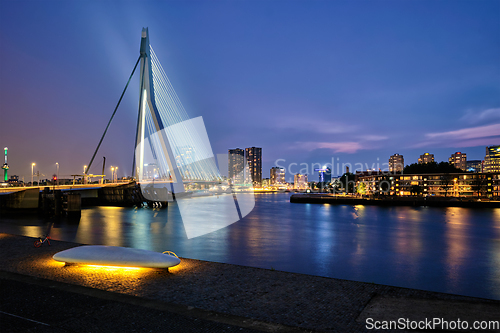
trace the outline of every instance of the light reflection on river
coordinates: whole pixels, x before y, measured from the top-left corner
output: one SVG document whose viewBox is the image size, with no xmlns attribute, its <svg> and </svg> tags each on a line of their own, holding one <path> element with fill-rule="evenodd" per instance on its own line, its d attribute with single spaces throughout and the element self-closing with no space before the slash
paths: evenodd
<svg viewBox="0 0 500 333">
<path fill-rule="evenodd" d="M 500 209 L 351 206 L 346 205 L 290 204 L 288 194 L 256 194 L 256 208 L 241 221 L 212 233 L 187 240 L 179 211 L 174 203 L 164 210 L 110 207 L 84 209 L 79 223 L 64 221 L 52 224 L 51 238 L 88 244 L 100 244 L 131 247 L 160 251 L 171 250 L 184 257 L 354 280 L 496 299 L 500 299 Z M 34 237 L 44 234 L 51 222 L 33 218 L 22 217 L 16 218 L 2 216 L 0 231 Z"/>
</svg>

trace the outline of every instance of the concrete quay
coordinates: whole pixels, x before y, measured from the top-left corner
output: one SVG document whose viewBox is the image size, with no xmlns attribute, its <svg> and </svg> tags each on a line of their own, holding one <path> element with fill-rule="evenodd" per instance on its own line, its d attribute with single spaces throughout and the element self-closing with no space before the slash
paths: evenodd
<svg viewBox="0 0 500 333">
<path fill-rule="evenodd" d="M 0 316 L 2 323 L 2 332 L 242 332 L 365 332 L 389 330 L 367 330 L 366 325 L 367 317 L 379 321 L 405 319 L 416 321 L 439 318 L 449 321 L 467 321 L 471 326 L 474 321 L 499 321 L 500 301 L 315 276 L 181 258 L 181 264 L 167 271 L 158 269 L 108 268 L 66 265 L 52 260 L 52 254 L 81 244 L 52 240 L 50 246 L 44 244 L 39 249 L 33 246 L 34 238 L 0 233 L 0 277 L 1 289 Z M 471 329 L 462 331 L 481 331 Z"/>
<path fill-rule="evenodd" d="M 485 199 L 481 201 L 472 198 L 438 197 L 402 197 L 392 196 L 369 198 L 346 196 L 323 193 L 314 193 L 312 194 L 294 194 L 290 196 L 290 203 L 307 203 L 341 205 L 364 205 L 387 206 L 416 206 L 439 207 L 453 207 L 476 208 L 500 208 L 500 201 Z"/>
</svg>

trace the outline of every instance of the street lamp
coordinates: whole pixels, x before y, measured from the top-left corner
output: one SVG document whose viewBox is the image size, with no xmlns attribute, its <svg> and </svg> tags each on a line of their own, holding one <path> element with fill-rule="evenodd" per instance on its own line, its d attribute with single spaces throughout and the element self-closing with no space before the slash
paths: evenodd
<svg viewBox="0 0 500 333">
<path fill-rule="evenodd" d="M 117 173 L 118 167 L 115 167 L 115 177 L 117 183 Z"/>
<path fill-rule="evenodd" d="M 32 163 L 31 168 L 32 169 L 31 176 L 31 186 L 34 186 L 33 179 L 33 175 L 34 171 L 33 169 L 36 164 L 37 163 Z"/>
<path fill-rule="evenodd" d="M 115 168 L 111 166 L 111 172 L 112 170 L 111 179 L 112 184 L 114 181 L 114 172 Z"/>
<path fill-rule="evenodd" d="M 59 185 L 59 164 L 60 163 L 56 162 L 57 172 L 56 171 L 57 181 L 57 185 Z"/>
<path fill-rule="evenodd" d="M 86 173 L 87 165 L 84 165 L 83 174 L 83 183 L 86 184 L 87 182 Z"/>
</svg>

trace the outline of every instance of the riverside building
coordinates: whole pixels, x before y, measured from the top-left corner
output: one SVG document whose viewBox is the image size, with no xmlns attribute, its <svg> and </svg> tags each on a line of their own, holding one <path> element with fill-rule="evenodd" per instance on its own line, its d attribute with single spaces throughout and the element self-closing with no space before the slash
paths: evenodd
<svg viewBox="0 0 500 333">
<path fill-rule="evenodd" d="M 467 171 L 467 158 L 465 153 L 459 152 L 455 152 L 457 153 L 452 154 L 450 158 L 449 159 L 449 164 L 450 164 L 463 171 Z"/>
<path fill-rule="evenodd" d="M 300 190 L 307 189 L 308 187 L 308 179 L 307 175 L 298 173 L 294 175 L 294 189 Z"/>
<path fill-rule="evenodd" d="M 245 153 L 243 149 L 235 148 L 237 149 L 228 149 L 228 172 L 229 180 L 231 184 L 244 184 L 244 153 Z"/>
<path fill-rule="evenodd" d="M 483 166 L 483 161 L 481 160 L 471 160 L 467 161 L 467 170 L 465 171 L 472 172 L 476 172 L 474 173 L 481 172 L 482 172 Z"/>
<path fill-rule="evenodd" d="M 404 166 L 404 159 L 403 155 L 397 154 L 397 153 L 389 157 L 389 171 L 392 173 L 399 173 L 403 172 Z"/>
<path fill-rule="evenodd" d="M 495 146 L 486 147 L 486 153 L 484 163 L 484 170 L 482 171 L 489 173 L 496 172 L 500 172 L 500 146 L 499 145 Z"/>
<path fill-rule="evenodd" d="M 262 182 L 262 148 L 255 147 L 245 148 L 245 156 L 248 168 L 248 173 L 247 180 L 253 183 L 254 186 L 260 186 Z"/>
<path fill-rule="evenodd" d="M 270 170 L 270 181 L 271 185 L 282 185 L 286 183 L 285 178 L 285 170 L 284 168 L 276 167 L 272 167 Z"/>
<path fill-rule="evenodd" d="M 384 195 L 405 196 L 415 195 L 428 196 L 467 197 L 471 198 L 484 197 L 500 200 L 500 172 L 484 173 L 472 173 L 443 173 L 421 174 L 393 174 L 375 173 L 368 175 L 359 175 L 357 178 L 357 187 L 361 182 L 365 184 L 366 194 L 372 195 L 381 193 L 380 188 L 390 188 Z M 383 182 L 388 186 L 383 186 Z"/>
<path fill-rule="evenodd" d="M 424 164 L 432 162 L 434 162 L 434 155 L 427 152 L 425 153 L 419 157 L 418 162 L 420 164 Z"/>
</svg>

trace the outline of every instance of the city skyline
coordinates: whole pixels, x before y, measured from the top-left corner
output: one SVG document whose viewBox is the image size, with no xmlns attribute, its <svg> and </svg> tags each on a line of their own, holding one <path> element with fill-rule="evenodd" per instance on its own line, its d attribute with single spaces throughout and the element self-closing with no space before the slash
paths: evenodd
<svg viewBox="0 0 500 333">
<path fill-rule="evenodd" d="M 279 158 L 291 163 L 327 163 L 336 158 L 345 163 L 386 163 L 389 156 L 397 152 L 405 156 L 405 161 L 414 161 L 425 151 L 433 152 L 437 161 L 446 161 L 456 151 L 466 152 L 469 160 L 484 159 L 484 147 L 500 143 L 500 100 L 498 88 L 500 25 L 495 14 L 500 8 L 499 2 L 360 2 L 355 5 L 345 2 L 323 3 L 296 2 L 287 4 L 258 2 L 176 3 L 128 3 L 118 6 L 116 2 L 75 4 L 48 1 L 43 3 L 3 1 L 1 5 L 0 105 L 4 125 L 0 134 L 0 146 L 9 148 L 9 173 L 29 180 L 32 162 L 49 179 L 56 171 L 56 161 L 60 167 L 60 178 L 81 172 L 90 159 L 138 54 L 138 41 L 142 27 L 150 27 L 151 42 L 189 115 L 204 117 L 214 153 L 225 153 L 232 145 L 263 147 L 262 169 L 269 170 Z M 135 76 L 90 172 L 100 174 L 102 155 L 107 157 L 107 169 L 118 166 L 118 177 L 131 174 L 138 101 L 138 80 Z"/>
</svg>

